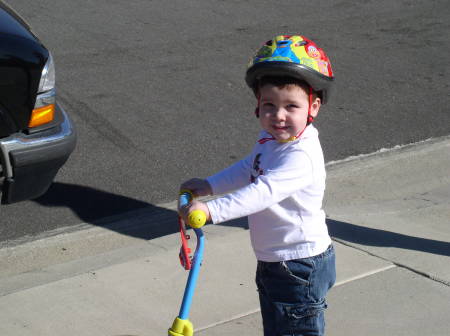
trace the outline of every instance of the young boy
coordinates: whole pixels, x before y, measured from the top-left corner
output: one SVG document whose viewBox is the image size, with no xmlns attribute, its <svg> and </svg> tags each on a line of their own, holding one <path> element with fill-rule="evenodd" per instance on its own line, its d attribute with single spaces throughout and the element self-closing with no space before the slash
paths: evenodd
<svg viewBox="0 0 450 336">
<path fill-rule="evenodd" d="M 333 78 L 330 61 L 323 51 L 313 42 L 302 36 L 288 36 L 282 35 L 267 42 L 256 54 L 251 61 L 246 75 L 246 82 L 253 90 L 257 99 L 256 114 L 263 130 L 251 154 L 242 160 L 205 180 L 196 178 L 182 184 L 181 189 L 189 189 L 197 196 L 226 194 L 214 200 L 206 202 L 194 201 L 179 211 L 185 219 L 192 210 L 203 210 L 214 224 L 244 216 L 248 216 L 252 245 L 258 261 L 256 276 L 265 336 L 288 335 L 324 335 L 324 311 L 326 307 L 325 296 L 335 281 L 335 254 L 327 229 L 322 204 L 325 186 L 325 172 L 323 155 L 316 128 L 312 124 L 322 104 L 326 103 Z"/>
</svg>

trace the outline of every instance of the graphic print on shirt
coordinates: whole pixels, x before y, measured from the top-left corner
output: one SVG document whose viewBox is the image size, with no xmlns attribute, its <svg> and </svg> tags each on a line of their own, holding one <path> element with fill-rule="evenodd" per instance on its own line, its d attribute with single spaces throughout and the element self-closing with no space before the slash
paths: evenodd
<svg viewBox="0 0 450 336">
<path fill-rule="evenodd" d="M 264 175 L 263 169 L 261 169 L 259 165 L 261 164 L 260 158 L 262 154 L 260 153 L 258 153 L 255 157 L 252 168 L 250 179 L 251 183 L 254 183 L 257 177 L 261 175 Z"/>
</svg>

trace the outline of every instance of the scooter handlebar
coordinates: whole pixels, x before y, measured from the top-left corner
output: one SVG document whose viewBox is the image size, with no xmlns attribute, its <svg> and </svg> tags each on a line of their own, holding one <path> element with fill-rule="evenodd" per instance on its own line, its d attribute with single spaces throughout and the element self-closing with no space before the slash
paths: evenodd
<svg viewBox="0 0 450 336">
<path fill-rule="evenodd" d="M 193 228 L 198 229 L 202 227 L 203 227 L 207 220 L 205 212 L 201 210 L 193 210 L 188 216 L 188 222 L 187 224 Z M 180 193 L 179 200 L 180 206 L 184 206 L 188 204 L 194 197 L 194 196 L 191 191 L 187 190 L 182 190 Z"/>
</svg>

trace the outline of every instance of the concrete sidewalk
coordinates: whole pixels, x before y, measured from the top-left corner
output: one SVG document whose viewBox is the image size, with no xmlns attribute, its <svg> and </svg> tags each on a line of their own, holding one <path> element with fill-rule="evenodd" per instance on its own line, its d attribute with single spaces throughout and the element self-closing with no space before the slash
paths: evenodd
<svg viewBox="0 0 450 336">
<path fill-rule="evenodd" d="M 329 228 L 335 242 L 337 257 L 338 279 L 328 298 L 327 335 L 448 335 L 450 328 L 450 162 L 450 138 L 446 137 L 328 165 L 327 196 L 325 202 Z M 51 236 L 27 243 L 0 249 L 0 335 L 11 336 L 34 335 L 51 335 L 84 336 L 167 335 L 167 330 L 178 313 L 187 274 L 178 264 L 179 233 L 162 234 L 151 239 L 144 239 L 132 229 L 151 230 L 160 225 L 176 225 L 175 202 L 159 206 L 167 210 L 156 214 L 138 211 L 108 228 L 84 226 L 76 232 L 56 232 Z M 239 220 L 223 225 L 212 225 L 205 227 L 206 238 L 205 257 L 190 317 L 196 329 L 196 335 L 220 336 L 233 335 L 262 335 L 256 289 L 254 283 L 255 262 L 244 220 Z"/>
</svg>

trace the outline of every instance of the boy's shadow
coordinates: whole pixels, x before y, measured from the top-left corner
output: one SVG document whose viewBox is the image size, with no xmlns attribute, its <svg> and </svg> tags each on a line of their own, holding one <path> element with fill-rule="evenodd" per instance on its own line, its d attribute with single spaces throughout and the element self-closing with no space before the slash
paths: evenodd
<svg viewBox="0 0 450 336">
<path fill-rule="evenodd" d="M 66 207 L 71 209 L 83 222 L 102 227 L 126 235 L 148 240 L 179 232 L 177 215 L 176 211 L 160 207 L 135 199 L 85 186 L 58 182 L 54 182 L 46 194 L 34 200 L 38 204 L 47 207 Z M 364 227 L 331 219 L 327 219 L 330 236 L 350 242 L 365 245 L 383 247 L 394 247 L 431 253 L 450 257 L 450 243 L 441 241 L 410 236 L 382 230 Z M 248 229 L 246 219 L 237 219 L 221 225 L 238 227 Z"/>
<path fill-rule="evenodd" d="M 174 233 L 179 231 L 177 212 L 153 205 L 139 200 L 85 186 L 58 182 L 54 182 L 46 193 L 33 201 L 45 207 L 65 207 L 71 209 L 82 222 L 102 227 L 127 235 L 147 240 L 156 238 Z"/>
<path fill-rule="evenodd" d="M 63 207 L 71 209 L 82 222 L 102 227 L 126 235 L 147 240 L 153 239 L 179 232 L 178 215 L 176 211 L 160 207 L 138 200 L 128 197 L 96 189 L 90 187 L 58 182 L 54 182 L 46 193 L 33 201 L 45 207 Z M 248 229 L 247 220 L 242 218 L 219 224 L 219 225 L 238 227 Z"/>
<path fill-rule="evenodd" d="M 331 219 L 327 219 L 328 228 L 331 236 L 339 239 L 358 244 L 381 247 L 394 247 L 404 249 L 414 250 L 446 256 L 450 256 L 450 243 L 448 242 L 411 236 L 378 229 L 369 228 L 356 225 Z"/>
</svg>

